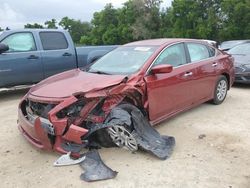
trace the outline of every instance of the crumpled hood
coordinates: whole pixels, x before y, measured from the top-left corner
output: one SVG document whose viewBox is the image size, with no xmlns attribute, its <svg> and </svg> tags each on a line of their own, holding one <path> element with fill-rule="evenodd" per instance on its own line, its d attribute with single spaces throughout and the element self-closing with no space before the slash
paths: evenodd
<svg viewBox="0 0 250 188">
<path fill-rule="evenodd" d="M 98 74 L 90 73 L 79 70 L 81 69 L 76 69 L 74 70 L 68 71 L 51 77 L 39 83 L 30 90 L 29 94 L 39 97 L 52 98 L 62 98 L 70 96 L 75 93 L 83 92 L 84 93 L 98 90 L 115 85 L 121 83 L 126 76 L 124 75 L 110 75 Z"/>
</svg>

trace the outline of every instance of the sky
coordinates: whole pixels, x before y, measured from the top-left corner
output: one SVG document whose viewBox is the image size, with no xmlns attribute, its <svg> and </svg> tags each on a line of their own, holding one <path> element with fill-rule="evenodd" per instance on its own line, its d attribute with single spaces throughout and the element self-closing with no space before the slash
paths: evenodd
<svg viewBox="0 0 250 188">
<path fill-rule="evenodd" d="M 38 23 L 43 24 L 44 22 L 53 18 L 57 20 L 61 20 L 61 18 L 67 16 L 70 18 L 79 19 L 83 21 L 91 21 L 94 12 L 102 10 L 107 3 L 112 3 L 115 8 L 122 7 L 122 4 L 128 0 L 0 0 L 0 27 L 4 29 L 7 27 L 14 29 L 23 28 L 25 24 L 30 23 Z M 166 7 L 171 5 L 172 0 L 163 0 L 162 7 Z"/>
</svg>

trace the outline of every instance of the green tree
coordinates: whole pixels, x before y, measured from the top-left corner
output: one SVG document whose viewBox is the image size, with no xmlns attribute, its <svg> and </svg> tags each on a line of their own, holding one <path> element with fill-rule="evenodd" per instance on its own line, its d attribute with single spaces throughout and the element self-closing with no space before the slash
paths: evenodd
<svg viewBox="0 0 250 188">
<path fill-rule="evenodd" d="M 222 15 L 221 20 L 222 20 L 220 28 L 220 37 L 222 40 L 241 39 L 249 39 L 250 37 L 250 1 L 248 0 L 223 0 L 221 5 Z"/>
<path fill-rule="evenodd" d="M 168 8 L 162 10 L 164 11 L 161 11 L 160 16 L 161 21 L 160 22 L 161 24 L 159 28 L 159 37 L 164 38 L 172 37 L 173 35 L 172 36 L 173 25 L 171 15 L 172 17 L 172 13 L 171 11 L 173 10 L 172 7 L 168 7 Z"/>
<path fill-rule="evenodd" d="M 126 2 L 122 8 L 118 9 L 118 13 L 117 11 L 118 17 L 118 24 L 117 28 L 119 37 L 119 44 L 122 44 L 127 43 L 133 40 L 133 31 L 131 26 L 135 21 L 133 6 L 132 6 L 131 2 Z"/>
<path fill-rule="evenodd" d="M 60 26 L 64 28 L 62 29 L 68 30 L 71 35 L 72 38 L 75 43 L 80 43 L 81 37 L 87 35 L 88 35 L 91 30 L 91 24 L 88 22 L 83 22 L 79 20 L 69 19 L 71 18 L 65 17 L 59 22 L 59 24 Z"/>
<path fill-rule="evenodd" d="M 0 32 L 3 31 L 3 30 L 0 26 Z"/>
<path fill-rule="evenodd" d="M 209 39 L 218 41 L 236 39 L 250 39 L 250 0 L 173 0 L 170 7 L 161 9 L 162 0 L 128 0 L 121 8 L 115 9 L 111 4 L 107 4 L 103 10 L 94 13 L 91 23 L 85 22 L 64 17 L 59 23 L 60 26 L 69 31 L 75 43 L 96 45 L 109 44 L 123 44 L 131 41 L 151 38 L 170 37 L 199 38 Z M 56 28 L 56 20 L 54 19 L 45 22 L 45 26 L 48 28 Z M 41 24 L 26 24 L 24 28 L 44 28 Z"/>
<path fill-rule="evenodd" d="M 37 23 L 31 24 L 29 23 L 25 25 L 24 28 L 38 28 L 42 29 L 45 28 L 41 25 Z"/>
<path fill-rule="evenodd" d="M 204 0 L 188 0 L 190 1 L 182 0 L 174 0 L 172 3 L 172 7 L 169 12 L 171 19 L 173 29 L 172 30 L 172 36 L 175 37 L 200 38 L 215 39 L 216 40 L 220 22 L 220 6 L 221 0 L 212 0 L 208 1 Z"/>
<path fill-rule="evenodd" d="M 118 24 L 118 10 L 113 7 L 112 4 L 107 4 L 102 11 L 93 13 L 95 14 L 91 22 L 93 27 L 89 36 L 85 36 L 81 38 L 81 43 L 85 44 L 89 44 L 89 42 L 91 42 L 90 44 L 94 45 L 109 44 L 120 44 L 118 30 L 117 28 Z"/>
<path fill-rule="evenodd" d="M 61 26 L 66 30 L 70 30 L 75 20 L 73 19 L 71 19 L 67 17 L 63 17 L 61 21 L 59 23 L 60 27 Z"/>
<path fill-rule="evenodd" d="M 52 29 L 56 29 L 59 27 L 56 26 L 57 22 L 56 19 L 52 19 L 50 20 L 45 22 L 45 26 L 48 26 L 46 27 Z"/>
<path fill-rule="evenodd" d="M 129 21 L 130 19 L 130 21 L 129 25 L 132 30 L 133 40 L 147 39 L 150 38 L 157 38 L 159 35 L 159 29 L 161 25 L 160 10 L 160 6 L 162 2 L 161 0 L 131 0 L 124 4 L 125 8 L 125 9 L 129 10 L 127 16 L 130 16 Z"/>
<path fill-rule="evenodd" d="M 123 4 L 125 5 L 122 8 L 116 9 L 111 4 L 107 4 L 103 10 L 99 12 L 94 13 L 94 16 L 91 22 L 93 27 L 89 36 L 83 36 L 81 39 L 81 43 L 86 44 L 123 44 L 135 40 L 151 38 L 155 38 L 159 36 L 159 29 L 161 25 L 160 8 L 161 0 L 130 0 Z"/>
</svg>

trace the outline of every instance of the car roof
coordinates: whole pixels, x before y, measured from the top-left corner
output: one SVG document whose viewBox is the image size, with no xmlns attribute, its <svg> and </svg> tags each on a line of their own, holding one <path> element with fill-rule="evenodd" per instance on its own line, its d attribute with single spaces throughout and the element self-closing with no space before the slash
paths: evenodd
<svg viewBox="0 0 250 188">
<path fill-rule="evenodd" d="M 153 39 L 137 41 L 126 44 L 123 46 L 160 46 L 169 44 L 179 42 L 197 42 L 205 44 L 207 44 L 206 42 L 201 39 L 199 40 L 200 39 L 195 39 L 179 38 L 162 38 L 160 39 Z"/>
<path fill-rule="evenodd" d="M 53 32 L 58 31 L 62 32 L 65 30 L 61 29 L 46 29 L 48 28 L 44 29 L 39 29 L 33 28 L 35 29 L 26 28 L 24 29 L 18 29 L 4 30 L 3 33 L 7 33 L 22 32 L 32 32 L 36 31 L 34 32 L 47 31 L 45 32 L 51 31 L 55 31 Z"/>
</svg>

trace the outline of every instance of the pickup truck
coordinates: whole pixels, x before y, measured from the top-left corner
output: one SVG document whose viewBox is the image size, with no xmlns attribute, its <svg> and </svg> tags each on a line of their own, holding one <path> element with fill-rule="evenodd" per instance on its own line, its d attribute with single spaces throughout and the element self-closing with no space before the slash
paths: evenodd
<svg viewBox="0 0 250 188">
<path fill-rule="evenodd" d="M 110 51 L 116 48 L 118 46 L 91 46 L 75 47 L 70 35 L 66 30 L 44 29 L 24 29 L 20 30 L 11 30 L 0 33 L 0 88 L 7 88 L 20 85 L 30 85 L 38 82 L 50 76 L 70 69 L 81 68 L 93 62 Z"/>
</svg>

